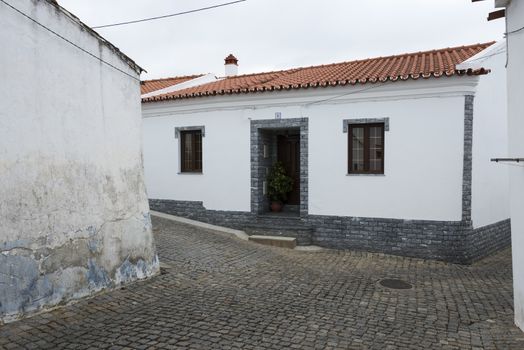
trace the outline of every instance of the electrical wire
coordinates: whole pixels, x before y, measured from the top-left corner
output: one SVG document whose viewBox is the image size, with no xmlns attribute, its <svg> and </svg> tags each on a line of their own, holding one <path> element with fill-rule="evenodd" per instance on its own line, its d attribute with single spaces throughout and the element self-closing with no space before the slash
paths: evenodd
<svg viewBox="0 0 524 350">
<path fill-rule="evenodd" d="M 321 100 L 319 100 L 305 104 L 304 105 L 305 107 L 319 103 L 327 102 L 338 98 L 363 92 L 366 91 L 380 87 L 384 87 L 383 86 L 382 84 L 378 84 L 376 85 L 372 85 L 368 87 L 355 91 L 351 91 L 347 93 L 342 94 L 329 98 Z"/>
<path fill-rule="evenodd" d="M 226 3 L 196 9 L 177 13 L 166 15 L 153 17 L 142 19 L 123 22 L 110 24 L 101 25 L 92 27 L 94 29 L 98 29 L 125 25 L 138 23 L 156 20 L 168 18 L 187 14 L 204 11 L 217 8 L 231 5 L 247 1 L 248 0 L 239 0 Z"/>
<path fill-rule="evenodd" d="M 10 4 L 3 0 L 0 1 L 10 8 L 31 21 L 64 41 L 78 49 L 83 52 L 105 64 L 110 67 L 122 73 L 131 78 L 140 82 L 140 79 L 130 74 L 110 63 L 106 61 L 94 54 L 81 47 L 53 30 L 44 25 Z"/>
<path fill-rule="evenodd" d="M 504 36 L 506 39 L 506 63 L 505 67 L 507 68 L 509 64 L 509 56 L 510 58 L 509 51 L 509 40 L 508 36 L 519 32 L 523 30 L 524 30 L 524 27 L 519 28 L 515 30 L 509 31 L 508 30 L 508 22 L 506 17 L 505 23 L 506 29 L 506 33 L 505 31 Z"/>
<path fill-rule="evenodd" d="M 499 55 L 505 53 L 506 49 L 504 48 L 502 48 L 498 50 L 491 54 L 472 59 L 469 59 L 463 62 L 463 63 L 467 63 L 476 61 L 480 60 L 484 60 L 491 57 Z"/>
<path fill-rule="evenodd" d="M 524 30 L 524 27 L 521 27 L 521 28 L 514 30 L 513 30 L 509 32 L 504 33 L 505 36 L 507 36 L 521 31 Z"/>
</svg>

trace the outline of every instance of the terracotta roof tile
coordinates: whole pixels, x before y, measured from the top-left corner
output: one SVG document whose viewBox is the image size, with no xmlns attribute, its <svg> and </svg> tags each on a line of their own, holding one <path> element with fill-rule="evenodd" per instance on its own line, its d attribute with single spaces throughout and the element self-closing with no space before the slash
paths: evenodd
<svg viewBox="0 0 524 350">
<path fill-rule="evenodd" d="M 162 89 L 188 81 L 203 76 L 201 75 L 192 75 L 190 76 L 186 76 L 166 78 L 161 79 L 147 80 L 142 82 L 141 87 L 141 93 L 142 95 Z"/>
<path fill-rule="evenodd" d="M 196 97 L 256 92 L 286 90 L 354 84 L 360 84 L 404 80 L 459 75 L 472 75 L 485 74 L 486 70 L 472 71 L 460 71 L 456 69 L 456 65 L 461 63 L 490 46 L 493 42 L 480 44 L 436 50 L 360 60 L 316 66 L 298 68 L 287 70 L 229 77 L 213 82 L 165 94 L 144 98 L 142 102 L 149 102 L 190 98 Z"/>
</svg>

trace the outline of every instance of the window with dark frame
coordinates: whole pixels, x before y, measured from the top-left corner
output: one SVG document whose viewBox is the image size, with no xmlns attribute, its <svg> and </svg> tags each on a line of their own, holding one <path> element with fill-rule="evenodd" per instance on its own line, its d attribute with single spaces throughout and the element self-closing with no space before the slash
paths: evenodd
<svg viewBox="0 0 524 350">
<path fill-rule="evenodd" d="M 189 130 L 187 131 L 181 131 L 180 134 L 181 168 L 181 172 L 188 173 L 202 173 L 202 130 Z"/>
<path fill-rule="evenodd" d="M 368 124 L 348 124 L 348 170 L 349 174 L 384 174 L 384 123 L 372 123 Z"/>
</svg>

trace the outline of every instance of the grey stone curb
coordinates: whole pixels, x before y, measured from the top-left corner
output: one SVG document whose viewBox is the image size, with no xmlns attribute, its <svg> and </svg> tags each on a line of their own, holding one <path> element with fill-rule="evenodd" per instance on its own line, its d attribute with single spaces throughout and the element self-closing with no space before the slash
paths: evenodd
<svg viewBox="0 0 524 350">
<path fill-rule="evenodd" d="M 227 228 L 215 225 L 213 225 L 185 218 L 163 213 L 151 210 L 150 213 L 153 217 L 154 216 L 174 221 L 198 227 L 216 231 L 229 234 L 234 236 L 242 240 L 249 240 L 249 237 L 244 231 Z"/>
<path fill-rule="evenodd" d="M 242 240 L 249 241 L 249 236 L 244 231 L 232 229 L 220 226 L 205 223 L 198 221 L 185 218 L 173 215 L 163 213 L 152 210 L 150 210 L 150 215 L 182 223 L 191 225 L 197 227 L 203 228 L 220 232 L 230 234 Z M 306 246 L 296 246 L 294 250 L 306 252 L 311 252 L 324 251 L 327 249 L 322 247 L 311 245 Z M 281 237 L 271 236 L 274 239 L 281 239 Z"/>
</svg>

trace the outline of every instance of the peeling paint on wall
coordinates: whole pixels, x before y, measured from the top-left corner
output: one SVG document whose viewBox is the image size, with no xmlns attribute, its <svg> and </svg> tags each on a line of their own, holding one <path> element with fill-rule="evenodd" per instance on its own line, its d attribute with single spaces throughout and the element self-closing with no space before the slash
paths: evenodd
<svg viewBox="0 0 524 350">
<path fill-rule="evenodd" d="M 143 202 L 146 197 L 127 199 L 136 205 L 125 209 L 137 214 L 128 217 L 100 218 L 87 214 L 78 216 L 70 210 L 56 211 L 47 215 L 40 214 L 49 208 L 41 204 L 50 201 L 49 194 L 58 202 L 62 196 L 48 192 L 48 196 L 40 197 L 40 204 L 20 201 L 16 202 L 14 207 L 7 201 L 1 201 L 0 208 L 3 224 L 0 238 L 4 239 L 9 235 L 12 240 L 2 242 L 0 246 L 0 320 L 9 321 L 43 308 L 57 305 L 65 301 L 85 296 L 106 288 L 113 288 L 125 283 L 150 276 L 159 270 L 159 262 L 155 251 L 149 214 L 136 206 L 137 202 Z M 110 211 L 103 213 L 103 208 L 107 210 L 111 206 L 118 206 L 125 195 L 121 194 L 109 205 L 101 205 L 90 210 L 100 211 L 99 215 L 111 215 Z M 27 198 L 25 189 L 8 186 L 22 198 Z M 1 175 L 5 179 L 17 179 L 4 169 Z M 97 192 L 93 196 L 103 199 L 103 193 Z M 0 194 L 7 196 L 3 185 Z M 83 202 L 82 207 L 88 210 L 90 206 Z M 20 202 L 25 206 L 24 212 L 20 210 Z M 80 221 L 90 221 L 92 224 L 84 224 Z"/>
</svg>

